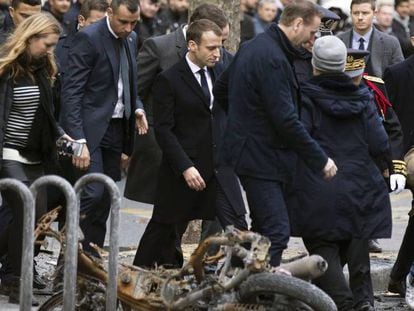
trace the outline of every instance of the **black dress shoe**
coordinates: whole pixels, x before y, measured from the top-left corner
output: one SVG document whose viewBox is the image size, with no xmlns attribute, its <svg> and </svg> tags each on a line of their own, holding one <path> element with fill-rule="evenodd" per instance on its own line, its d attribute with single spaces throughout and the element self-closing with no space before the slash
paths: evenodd
<svg viewBox="0 0 414 311">
<path fill-rule="evenodd" d="M 406 287 L 405 282 L 404 280 L 398 281 L 397 281 L 390 279 L 389 283 L 388 284 L 388 291 L 392 293 L 395 293 L 401 295 L 399 296 L 405 298 Z"/>
<path fill-rule="evenodd" d="M 378 241 L 376 240 L 369 240 L 368 243 L 368 249 L 370 253 L 380 253 L 382 252 L 382 248 L 379 245 Z"/>
<path fill-rule="evenodd" d="M 373 307 L 370 302 L 364 302 L 360 304 L 354 309 L 357 311 L 375 311 L 374 305 Z"/>
</svg>

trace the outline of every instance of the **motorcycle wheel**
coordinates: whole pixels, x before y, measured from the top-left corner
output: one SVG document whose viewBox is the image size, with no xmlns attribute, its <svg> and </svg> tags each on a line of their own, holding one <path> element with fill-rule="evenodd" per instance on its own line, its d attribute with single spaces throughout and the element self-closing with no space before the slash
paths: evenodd
<svg viewBox="0 0 414 311">
<path fill-rule="evenodd" d="M 312 284 L 294 277 L 281 274 L 265 273 L 259 273 L 251 276 L 240 285 L 238 293 L 239 303 L 262 305 L 266 310 L 283 311 L 298 310 L 309 311 L 336 311 L 337 307 L 331 298 L 319 288 Z"/>
</svg>

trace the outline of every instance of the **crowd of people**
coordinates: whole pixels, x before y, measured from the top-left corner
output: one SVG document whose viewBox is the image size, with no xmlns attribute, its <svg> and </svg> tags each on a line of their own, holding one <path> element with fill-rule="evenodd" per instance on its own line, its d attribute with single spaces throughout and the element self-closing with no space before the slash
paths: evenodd
<svg viewBox="0 0 414 311">
<path fill-rule="evenodd" d="M 332 297 L 339 310 L 375 311 L 369 251 L 380 251 L 375 239 L 391 237 L 392 218 L 389 192 L 414 187 L 410 178 L 413 140 L 412 103 L 414 83 L 414 2 L 407 0 L 377 3 L 373 0 L 351 0 L 350 23 L 344 21 L 344 12 L 335 7 L 329 10 L 306 0 L 241 0 L 240 47 L 234 56 L 222 46 L 230 35 L 230 21 L 217 5 L 201 4 L 188 15 L 188 0 L 80 0 L 73 2 L 66 0 L 13 0 L 0 6 L 0 178 L 13 177 L 28 185 L 44 174 L 59 174 L 73 183 L 85 173 L 104 173 L 117 182 L 127 171 L 125 197 L 153 205 L 153 214 L 139 243 L 133 264 L 138 266 L 175 268 L 183 266 L 181 240 L 190 220 L 202 219 L 202 240 L 231 224 L 241 230 L 254 230 L 270 239 L 269 262 L 276 272 L 291 235 L 301 237 L 309 253 L 322 255 L 328 262 L 328 271 L 313 282 Z M 9 295 L 11 302 L 18 302 L 23 214 L 22 201 L 11 191 L 3 191 L 0 212 L 0 289 Z M 100 183 L 87 184 L 81 196 L 80 225 L 84 235 L 82 249 L 97 257 L 95 246 L 103 247 L 111 197 Z M 409 308 L 414 308 L 414 222 L 410 211 L 409 223 L 389 283 L 389 291 L 405 296 Z M 36 202 L 36 218 L 57 205 L 65 205 L 63 196 L 50 187 L 40 193 Z M 35 269 L 34 288 L 43 289 L 47 285 Z M 349 270 L 349 283 L 342 272 L 346 263 Z M 53 285 L 58 289 L 61 279 L 58 274 Z M 247 207 L 251 220 L 250 229 L 246 221 Z M 241 192 L 246 194 L 247 206 Z"/>
</svg>

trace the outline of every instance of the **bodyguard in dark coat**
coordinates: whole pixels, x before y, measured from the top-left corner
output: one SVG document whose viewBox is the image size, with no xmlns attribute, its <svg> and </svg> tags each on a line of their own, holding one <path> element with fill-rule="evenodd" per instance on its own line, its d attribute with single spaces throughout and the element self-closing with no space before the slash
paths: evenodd
<svg viewBox="0 0 414 311">
<path fill-rule="evenodd" d="M 113 0 L 106 17 L 93 24 L 76 34 L 73 46 L 70 48 L 66 76 L 63 81 L 61 114 L 60 118 L 62 126 L 74 139 L 86 143 L 79 157 L 73 156 L 72 161 L 75 167 L 87 173 L 103 173 L 115 180 L 120 180 L 121 175 L 120 171 L 121 153 L 130 155 L 132 147 L 134 126 L 140 134 L 146 134 L 147 124 L 142 105 L 137 95 L 136 36 L 133 29 L 139 16 L 139 6 L 137 0 Z M 101 183 L 91 183 L 86 186 L 82 195 L 80 211 L 84 216 L 81 220 L 80 225 L 85 235 L 84 248 L 92 252 L 89 242 L 93 242 L 99 246 L 103 246 L 106 230 L 106 222 L 110 209 L 110 196 Z"/>
<path fill-rule="evenodd" d="M 244 218 L 244 208 L 235 210 L 232 206 L 225 190 L 230 190 L 239 188 L 235 175 L 231 168 L 219 166 L 216 159 L 217 149 L 225 123 L 225 115 L 220 106 L 215 103 L 211 92 L 216 73 L 211 69 L 219 60 L 221 43 L 221 29 L 211 21 L 203 19 L 190 24 L 187 33 L 189 51 L 185 58 L 169 69 L 159 75 L 154 85 L 154 116 L 156 137 L 163 153 L 163 157 L 159 173 L 153 215 L 140 242 L 133 265 L 152 267 L 154 264 L 180 266 L 183 262 L 177 256 L 166 256 L 167 250 L 175 248 L 176 241 L 182 239 L 176 231 L 177 226 L 193 219 L 215 220 L 216 214 L 222 226 L 233 225 L 238 229 L 247 230 L 247 225 Z"/>
<path fill-rule="evenodd" d="M 391 211 L 387 188 L 381 173 L 372 159 L 386 155 L 389 147 L 388 138 L 372 103 L 373 97 L 367 88 L 354 85 L 351 79 L 342 73 L 345 65 L 346 47 L 337 37 L 327 36 L 316 40 L 313 50 L 313 65 L 317 75 L 302 86 L 303 102 L 301 113 L 302 122 L 311 135 L 321 146 L 328 155 L 334 159 L 338 166 L 338 174 L 328 183 L 308 168 L 303 163 L 299 163 L 293 189 L 287 201 L 291 225 L 291 235 L 302 237 L 309 253 L 322 255 L 328 262 L 328 271 L 314 282 L 332 297 L 340 310 L 354 310 L 353 296 L 343 275 L 342 268 L 347 259 L 346 254 L 353 239 L 389 238 L 391 234 Z M 369 260 L 367 244 L 364 250 L 366 260 Z"/>
<path fill-rule="evenodd" d="M 252 219 L 252 229 L 270 238 L 272 244 L 270 249 L 271 265 L 278 266 L 284 249 L 286 248 L 289 237 L 289 221 L 284 202 L 284 192 L 286 185 L 292 181 L 298 154 L 316 172 L 329 178 L 335 175 L 336 167 L 332 160 L 328 158 L 316 142 L 308 134 L 299 120 L 296 107 L 299 99 L 299 87 L 292 68 L 296 49 L 291 44 L 298 46 L 305 42 L 313 40 L 320 23 L 319 13 L 312 3 L 306 1 L 292 4 L 286 7 L 279 26 L 273 23 L 268 30 L 247 42 L 241 47 L 228 71 L 223 74 L 215 91 L 215 96 L 219 98 L 222 105 L 228 105 L 229 118 L 223 146 L 223 160 L 233 167 L 238 175 L 246 192 Z"/>
<path fill-rule="evenodd" d="M 413 124 L 414 108 L 413 102 L 414 94 L 414 55 L 411 56 L 402 62 L 386 69 L 384 73 L 384 78 L 389 97 L 398 116 L 401 124 L 404 138 L 404 152 L 407 152 L 414 144 L 414 122 Z M 410 270 L 411 265 L 414 260 L 414 219 L 412 209 L 409 215 L 409 219 L 405 234 L 399 251 L 398 256 L 390 275 L 390 280 L 388 288 L 391 292 L 399 293 L 401 296 L 405 296 L 405 279 Z M 413 192 L 412 185 L 409 185 L 410 190 Z M 414 40 L 410 41 L 414 44 Z"/>
<path fill-rule="evenodd" d="M 347 51 L 347 60 L 345 68 L 345 74 L 351 78 L 356 85 L 362 85 L 367 87 L 372 94 L 374 99 L 372 102 L 379 118 L 382 122 L 384 128 L 389 138 L 390 150 L 388 156 L 376 159 L 376 164 L 383 176 L 390 190 L 397 193 L 403 190 L 405 186 L 406 174 L 406 167 L 403 159 L 402 138 L 402 130 L 398 119 L 387 96 L 384 81 L 380 78 L 364 74 L 365 66 L 365 58 L 369 53 L 368 51 L 349 49 Z M 362 239 L 353 239 L 346 253 L 346 259 L 348 263 L 350 286 L 353 293 L 354 302 L 358 309 L 369 311 L 374 310 L 374 296 L 371 277 L 370 266 L 370 261 L 361 256 L 367 247 L 371 252 L 369 241 Z"/>
</svg>

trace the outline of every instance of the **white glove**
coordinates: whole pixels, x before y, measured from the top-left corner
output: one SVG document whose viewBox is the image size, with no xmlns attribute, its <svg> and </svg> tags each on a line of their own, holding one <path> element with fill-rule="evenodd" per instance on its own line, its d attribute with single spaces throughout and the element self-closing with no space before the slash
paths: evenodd
<svg viewBox="0 0 414 311">
<path fill-rule="evenodd" d="M 394 190 L 396 194 L 400 193 L 403 189 L 404 190 L 406 182 L 406 178 L 404 175 L 400 174 L 393 174 L 391 175 L 390 176 L 390 187 L 393 192 Z"/>
</svg>

